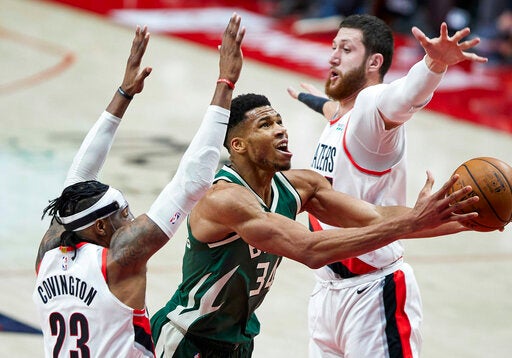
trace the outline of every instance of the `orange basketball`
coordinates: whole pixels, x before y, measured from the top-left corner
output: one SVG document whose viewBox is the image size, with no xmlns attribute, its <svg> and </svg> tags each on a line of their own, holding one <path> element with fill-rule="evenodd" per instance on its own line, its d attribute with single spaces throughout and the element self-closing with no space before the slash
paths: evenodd
<svg viewBox="0 0 512 358">
<path fill-rule="evenodd" d="M 512 167 L 506 163 L 498 159 L 490 157 L 477 157 L 469 160 L 460 165 L 455 171 L 459 175 L 459 179 L 450 190 L 449 193 L 468 185 L 472 187 L 473 191 L 465 198 L 477 195 L 480 199 L 477 203 L 462 210 L 464 213 L 476 211 L 480 215 L 476 218 L 462 224 L 471 229 L 484 232 L 499 229 L 507 225 L 512 219 Z"/>
</svg>

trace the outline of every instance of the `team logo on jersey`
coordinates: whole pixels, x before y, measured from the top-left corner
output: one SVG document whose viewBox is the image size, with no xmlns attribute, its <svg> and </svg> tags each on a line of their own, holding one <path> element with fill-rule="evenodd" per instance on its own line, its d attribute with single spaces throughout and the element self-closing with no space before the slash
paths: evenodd
<svg viewBox="0 0 512 358">
<path fill-rule="evenodd" d="M 176 212 L 172 217 L 171 216 L 170 223 L 174 225 L 177 221 L 180 218 L 181 214 L 180 212 Z"/>
<path fill-rule="evenodd" d="M 317 147 L 312 161 L 311 168 L 326 173 L 332 173 L 334 169 L 334 163 L 336 155 L 336 147 L 320 143 Z"/>
<path fill-rule="evenodd" d="M 61 261 L 61 268 L 63 271 L 67 271 L 68 269 L 68 263 L 69 257 L 67 255 L 63 255 Z"/>
</svg>

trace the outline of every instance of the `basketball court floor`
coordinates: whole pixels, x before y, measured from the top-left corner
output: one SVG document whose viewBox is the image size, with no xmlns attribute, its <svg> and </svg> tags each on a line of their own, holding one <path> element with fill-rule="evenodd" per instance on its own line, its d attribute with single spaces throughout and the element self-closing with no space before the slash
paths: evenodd
<svg viewBox="0 0 512 358">
<path fill-rule="evenodd" d="M 112 23 L 99 16 L 46 2 L 27 0 L 0 0 L 0 125 L 0 357 L 43 357 L 41 335 L 28 333 L 30 327 L 38 329 L 37 314 L 31 298 L 35 278 L 34 259 L 39 242 L 48 225 L 48 220 L 39 220 L 48 201 L 59 195 L 68 166 L 84 135 L 110 100 L 121 80 L 133 36 L 133 28 Z M 464 233 L 442 238 L 406 241 L 406 259 L 415 270 L 423 297 L 424 313 L 424 346 L 422 356 L 426 358 L 455 357 L 473 358 L 510 356 L 512 343 L 512 227 L 501 233 Z M 142 94 L 137 95 L 124 118 L 101 176 L 102 181 L 113 184 L 125 193 L 136 216 L 143 213 L 174 173 L 182 153 L 193 135 L 211 98 L 218 72 L 218 60 L 216 50 L 153 32 L 143 63 L 154 68 Z M 460 163 L 476 156 L 493 156 L 512 163 L 512 135 L 432 112 L 423 111 L 407 124 L 409 140 L 409 167 L 408 202 L 412 205 L 425 180 L 425 170 L 430 169 L 437 180 L 436 190 Z M 307 357 L 306 309 L 313 282 L 312 272 L 306 266 L 284 259 L 270 293 L 258 311 L 263 331 L 256 339 L 255 357 Z M 289 132 L 294 167 L 307 167 L 315 142 L 323 127 L 322 119 L 288 96 L 286 88 L 306 80 L 322 87 L 321 81 L 246 59 L 235 94 L 253 92 L 265 94 L 282 115 Z M 185 241 L 183 226 L 179 234 L 151 259 L 149 266 L 147 300 L 150 313 L 164 305 L 180 281 L 181 258 Z M 16 331 L 10 319 L 23 327 Z"/>
</svg>

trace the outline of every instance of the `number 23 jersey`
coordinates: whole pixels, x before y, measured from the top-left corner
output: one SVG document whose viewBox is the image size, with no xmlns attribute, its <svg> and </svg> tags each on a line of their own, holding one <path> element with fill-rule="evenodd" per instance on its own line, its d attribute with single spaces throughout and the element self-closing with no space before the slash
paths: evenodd
<svg viewBox="0 0 512 358">
<path fill-rule="evenodd" d="M 38 309 L 44 338 L 45 357 L 124 357 L 128 358 L 143 357 L 154 357 L 154 347 L 150 332 L 149 319 L 146 310 L 137 310 L 129 307 L 117 299 L 110 291 L 106 281 L 106 256 L 109 249 L 89 243 L 78 243 L 76 252 L 71 248 L 56 248 L 46 252 L 38 270 L 33 299 Z"/>
</svg>

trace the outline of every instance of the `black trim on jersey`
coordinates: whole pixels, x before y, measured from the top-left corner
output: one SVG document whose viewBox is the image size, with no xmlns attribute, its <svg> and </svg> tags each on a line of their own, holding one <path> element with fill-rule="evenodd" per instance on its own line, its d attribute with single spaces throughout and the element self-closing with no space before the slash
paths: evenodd
<svg viewBox="0 0 512 358">
<path fill-rule="evenodd" d="M 326 265 L 334 272 L 343 278 L 349 278 L 359 276 L 359 275 L 352 272 L 344 265 L 340 262 L 336 262 L 334 263 Z"/>
<path fill-rule="evenodd" d="M 148 334 L 143 327 L 134 324 L 134 328 L 135 340 L 138 344 L 142 345 L 147 351 L 153 353 L 154 355 L 155 349 L 151 334 Z"/>
<path fill-rule="evenodd" d="M 385 312 L 386 322 L 385 330 L 389 354 L 389 358 L 403 358 L 403 350 L 395 314 L 397 310 L 396 291 L 396 287 L 394 279 L 394 273 L 386 275 L 383 290 L 383 299 Z"/>
</svg>

